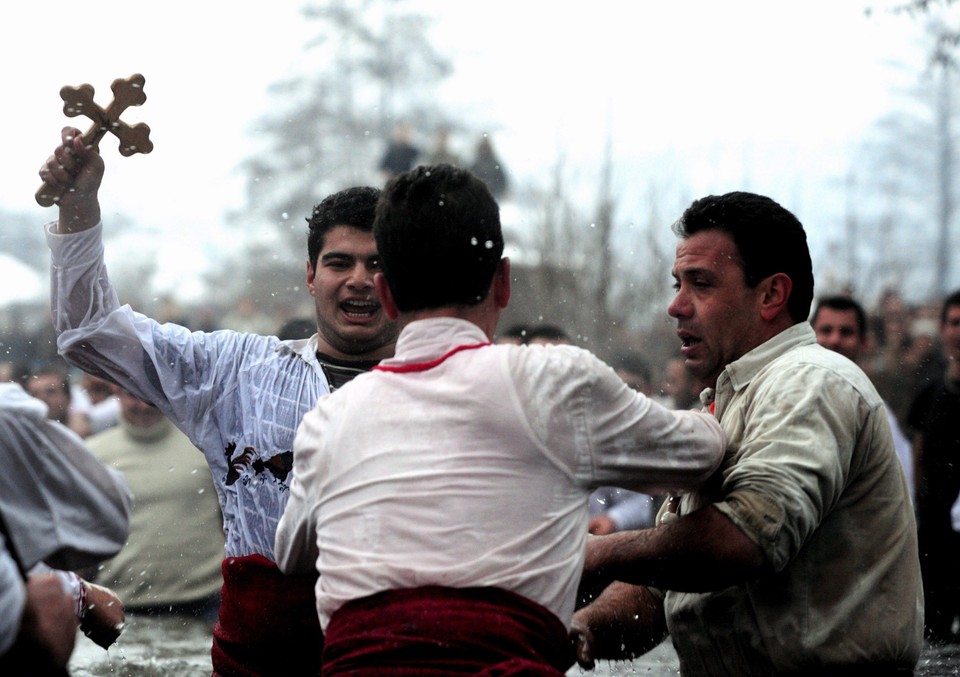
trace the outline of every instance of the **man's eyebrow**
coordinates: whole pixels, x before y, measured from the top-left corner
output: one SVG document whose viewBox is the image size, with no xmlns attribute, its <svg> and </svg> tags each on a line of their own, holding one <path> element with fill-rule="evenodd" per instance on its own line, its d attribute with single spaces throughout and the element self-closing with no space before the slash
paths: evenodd
<svg viewBox="0 0 960 677">
<path fill-rule="evenodd" d="M 354 256 L 345 252 L 336 251 L 332 251 L 323 253 L 320 258 L 325 261 L 332 259 L 353 259 Z"/>
<path fill-rule="evenodd" d="M 672 276 L 679 279 L 682 276 L 707 275 L 714 275 L 713 271 L 704 267 L 691 267 L 682 269 L 679 271 L 673 271 Z"/>
</svg>

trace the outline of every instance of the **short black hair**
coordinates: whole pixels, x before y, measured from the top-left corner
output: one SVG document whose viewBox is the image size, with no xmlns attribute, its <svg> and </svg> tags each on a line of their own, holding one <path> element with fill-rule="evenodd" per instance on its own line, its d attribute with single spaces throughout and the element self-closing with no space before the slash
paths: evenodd
<svg viewBox="0 0 960 677">
<path fill-rule="evenodd" d="M 805 321 L 809 316 L 814 290 L 812 266 L 806 235 L 803 226 L 793 214 L 768 197 L 746 192 L 732 192 L 719 196 L 712 195 L 694 201 L 673 226 L 674 232 L 684 239 L 700 231 L 719 230 L 731 236 L 739 254 L 747 285 L 752 288 L 771 275 L 778 273 L 785 273 L 792 280 L 792 289 L 787 304 L 788 312 L 795 323 Z"/>
<path fill-rule="evenodd" d="M 352 187 L 330 195 L 313 208 L 312 216 L 308 219 L 308 260 L 312 266 L 316 266 L 318 257 L 324 245 L 325 235 L 333 228 L 339 226 L 348 226 L 363 231 L 372 231 L 376 205 L 380 195 L 380 190 L 372 187 Z"/>
<path fill-rule="evenodd" d="M 59 387 L 69 398 L 72 394 L 71 389 L 71 379 L 69 367 L 66 362 L 58 359 L 53 359 L 34 365 L 28 372 L 24 380 L 25 382 L 43 376 L 49 375 L 54 376 L 58 381 Z"/>
<path fill-rule="evenodd" d="M 957 289 L 946 297 L 941 308 L 940 321 L 942 325 L 946 323 L 948 313 L 950 308 L 954 306 L 960 306 L 960 289 Z"/>
<path fill-rule="evenodd" d="M 386 184 L 377 207 L 374 231 L 385 277 L 398 310 L 408 312 L 454 305 L 478 305 L 486 296 L 503 252 L 504 244 L 497 203 L 484 183 L 469 171 L 445 164 L 418 167 L 399 175 Z"/>
<path fill-rule="evenodd" d="M 278 330 L 277 337 L 282 340 L 292 340 L 310 338 L 317 330 L 317 325 L 316 321 L 308 318 L 295 317 L 287 320 L 282 324 Z"/>
<path fill-rule="evenodd" d="M 627 372 L 639 376 L 648 383 L 652 383 L 651 372 L 649 365 L 646 361 L 639 353 L 629 351 L 617 354 L 610 364 L 615 370 Z"/>
<path fill-rule="evenodd" d="M 867 333 L 867 317 L 864 309 L 860 304 L 850 297 L 841 295 L 822 297 L 818 302 L 810 321 L 811 325 L 815 323 L 821 309 L 826 308 L 843 312 L 853 311 L 856 318 L 858 333 L 861 338 L 865 337 Z"/>
<path fill-rule="evenodd" d="M 526 342 L 530 342 L 536 339 L 540 339 L 550 341 L 572 341 L 569 335 L 562 327 L 552 324 L 541 324 L 528 328 L 526 335 Z"/>
<path fill-rule="evenodd" d="M 513 324 L 503 331 L 498 333 L 498 336 L 504 338 L 513 338 L 522 343 L 526 343 L 528 328 L 526 324 Z"/>
</svg>

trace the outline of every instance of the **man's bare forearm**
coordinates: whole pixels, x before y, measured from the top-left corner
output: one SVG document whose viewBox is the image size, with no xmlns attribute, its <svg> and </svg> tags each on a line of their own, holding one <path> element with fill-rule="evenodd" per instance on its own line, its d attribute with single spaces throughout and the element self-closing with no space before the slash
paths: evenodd
<svg viewBox="0 0 960 677">
<path fill-rule="evenodd" d="M 766 561 L 761 549 L 727 517 L 712 505 L 651 529 L 620 532 L 590 539 L 585 570 L 586 576 L 672 590 L 696 592 L 715 590 L 753 578 L 765 571 Z"/>
<path fill-rule="evenodd" d="M 585 667 L 591 667 L 594 659 L 625 660 L 637 657 L 657 646 L 667 635 L 666 625 L 662 600 L 646 587 L 617 582 L 612 584 L 591 604 L 575 613 L 571 626 L 573 637 L 587 639 L 577 643 L 578 661 Z"/>
</svg>

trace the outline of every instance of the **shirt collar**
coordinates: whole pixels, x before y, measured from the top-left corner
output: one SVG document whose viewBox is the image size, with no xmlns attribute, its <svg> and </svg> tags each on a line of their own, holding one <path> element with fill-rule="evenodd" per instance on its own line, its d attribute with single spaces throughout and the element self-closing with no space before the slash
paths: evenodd
<svg viewBox="0 0 960 677">
<path fill-rule="evenodd" d="M 296 355 L 319 370 L 320 366 L 316 354 L 318 347 L 318 335 L 316 334 L 307 339 L 300 339 L 281 341 L 278 343 L 275 349 L 278 353 Z"/>
<path fill-rule="evenodd" d="M 460 346 L 489 342 L 488 336 L 477 325 L 469 321 L 452 317 L 438 317 L 412 321 L 401 330 L 396 346 L 395 356 L 382 361 L 380 365 L 393 367 L 426 362 L 437 358 Z"/>
<path fill-rule="evenodd" d="M 804 321 L 798 323 L 776 335 L 747 353 L 737 360 L 727 365 L 718 379 L 717 388 L 722 388 L 725 381 L 729 380 L 730 386 L 734 391 L 738 391 L 747 386 L 760 371 L 780 356 L 795 348 L 816 343 L 816 336 L 809 322 Z"/>
</svg>

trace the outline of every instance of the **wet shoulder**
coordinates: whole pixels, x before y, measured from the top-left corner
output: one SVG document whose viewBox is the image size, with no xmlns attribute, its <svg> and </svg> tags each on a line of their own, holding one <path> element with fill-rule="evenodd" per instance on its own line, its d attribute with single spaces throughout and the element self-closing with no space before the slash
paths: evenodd
<svg viewBox="0 0 960 677">
<path fill-rule="evenodd" d="M 788 382 L 804 390 L 816 390 L 829 397 L 844 397 L 844 392 L 851 392 L 861 399 L 865 405 L 872 408 L 882 405 L 882 400 L 870 379 L 854 362 L 836 352 L 824 348 L 816 343 L 798 347 L 773 360 L 767 369 L 767 378 L 777 381 Z"/>
<path fill-rule="evenodd" d="M 589 351 L 579 347 L 567 345 L 552 345 L 536 346 L 506 346 L 508 367 L 520 392 L 532 396 L 538 393 L 557 393 L 573 387 L 589 386 L 596 377 L 612 369 Z"/>
</svg>

